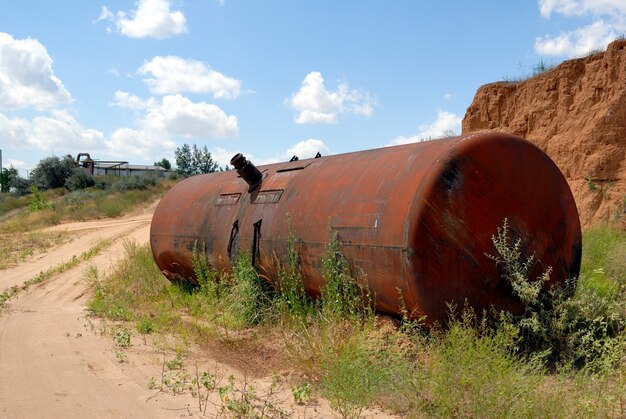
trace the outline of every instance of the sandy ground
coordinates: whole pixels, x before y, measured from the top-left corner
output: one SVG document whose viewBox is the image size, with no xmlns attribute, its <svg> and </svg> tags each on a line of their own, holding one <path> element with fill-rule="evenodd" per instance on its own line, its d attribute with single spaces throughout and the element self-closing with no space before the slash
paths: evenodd
<svg viewBox="0 0 626 419">
<path fill-rule="evenodd" d="M 11 418 L 52 417 L 56 418 L 85 417 L 161 417 L 168 418 L 188 415 L 187 404 L 182 398 L 155 397 L 148 399 L 154 394 L 146 387 L 149 377 L 161 374 L 151 355 L 122 364 L 117 361 L 115 347 L 110 337 L 102 336 L 85 313 L 87 285 L 84 279 L 84 270 L 89 264 L 105 270 L 123 254 L 123 238 L 143 243 L 148 241 L 151 211 L 140 215 L 121 219 L 69 224 L 55 227 L 70 231 L 83 230 L 84 234 L 71 242 L 54 249 L 36 259 L 0 273 L 0 289 L 23 283 L 41 271 L 48 269 L 79 255 L 103 239 L 114 239 L 114 243 L 99 255 L 88 261 L 20 294 L 9 302 L 9 308 L 0 318 L 0 417 Z"/>
<path fill-rule="evenodd" d="M 153 376 L 159 386 L 164 369 L 164 360 L 171 360 L 175 355 L 161 346 L 133 335 L 131 348 L 118 349 L 110 335 L 101 332 L 106 325 L 86 315 L 85 306 L 90 293 L 84 270 L 93 265 L 100 271 L 107 271 L 123 254 L 124 240 L 133 240 L 139 244 L 148 243 L 150 223 L 154 204 L 142 213 L 117 219 L 65 224 L 53 228 L 78 233 L 74 240 L 13 268 L 0 271 L 0 290 L 22 284 L 36 275 L 88 250 L 103 239 L 112 239 L 112 244 L 95 257 L 20 293 L 8 301 L 8 308 L 0 313 L 0 418 L 153 418 L 202 417 L 233 417 L 215 392 L 211 393 L 207 407 L 200 410 L 198 400 L 189 389 L 175 395 L 169 390 L 150 389 L 148 384 Z M 271 403 L 288 417 L 336 417 L 326 400 L 315 400 L 303 406 L 294 403 L 288 377 L 288 373 L 279 370 L 263 377 L 245 371 L 199 349 L 190 348 L 185 361 L 188 375 L 194 376 L 196 366 L 201 371 L 209 371 L 218 378 L 218 386 L 227 386 L 229 375 L 235 377 L 235 386 L 240 389 L 255 386 L 257 406 L 266 406 L 265 413 L 278 414 L 269 408 Z M 378 412 L 365 412 L 366 416 L 379 417 Z"/>
</svg>

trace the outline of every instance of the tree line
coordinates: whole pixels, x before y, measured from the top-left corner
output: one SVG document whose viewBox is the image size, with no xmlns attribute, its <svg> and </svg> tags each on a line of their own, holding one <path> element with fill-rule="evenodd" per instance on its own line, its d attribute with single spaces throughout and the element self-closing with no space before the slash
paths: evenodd
<svg viewBox="0 0 626 419">
<path fill-rule="evenodd" d="M 176 172 L 183 176 L 190 176 L 200 174 L 212 173 L 212 172 L 228 170 L 228 167 L 220 167 L 216 161 L 213 158 L 206 145 L 200 148 L 195 144 L 191 146 L 185 143 L 182 147 L 177 147 L 174 153 L 176 164 Z"/>
<path fill-rule="evenodd" d="M 93 176 L 78 166 L 78 162 L 68 155 L 63 157 L 52 156 L 42 159 L 30 173 L 28 179 L 21 177 L 15 167 L 3 168 L 0 174 L 0 192 L 6 193 L 11 192 L 17 195 L 23 195 L 29 193 L 33 185 L 42 190 L 64 187 L 70 190 L 82 189 L 87 187 L 94 186 L 96 182 Z M 181 147 L 177 147 L 174 154 L 176 165 L 174 173 L 184 177 L 200 174 L 210 173 L 218 171 L 228 170 L 228 166 L 221 167 L 213 158 L 206 145 L 199 147 L 195 144 L 191 146 L 185 143 Z M 167 157 L 153 164 L 169 171 L 173 168 Z"/>
<path fill-rule="evenodd" d="M 65 187 L 70 190 L 82 189 L 91 186 L 95 185 L 95 178 L 77 165 L 79 164 L 69 155 L 63 157 L 53 156 L 42 159 L 30 173 L 28 179 L 21 177 L 18 172 L 14 167 L 4 168 L 0 174 L 0 192 L 6 193 L 11 192 L 17 195 L 24 195 L 30 192 L 34 186 L 39 190 L 44 190 Z"/>
</svg>

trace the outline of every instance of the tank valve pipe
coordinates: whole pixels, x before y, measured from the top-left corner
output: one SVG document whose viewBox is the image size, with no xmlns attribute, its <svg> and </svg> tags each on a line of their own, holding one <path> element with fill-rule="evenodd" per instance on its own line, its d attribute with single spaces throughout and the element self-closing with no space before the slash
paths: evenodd
<svg viewBox="0 0 626 419">
<path fill-rule="evenodd" d="M 234 167 L 237 172 L 242 178 L 249 186 L 248 192 L 251 193 L 258 188 L 261 183 L 263 176 L 256 166 L 249 161 L 240 153 L 238 153 L 230 160 L 230 164 Z"/>
</svg>

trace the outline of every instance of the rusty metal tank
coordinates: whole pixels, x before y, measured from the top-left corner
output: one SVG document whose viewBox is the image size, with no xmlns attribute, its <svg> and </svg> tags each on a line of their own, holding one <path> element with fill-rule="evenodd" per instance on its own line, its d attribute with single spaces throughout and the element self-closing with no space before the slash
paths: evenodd
<svg viewBox="0 0 626 419">
<path fill-rule="evenodd" d="M 321 262 L 330 236 L 337 235 L 344 257 L 373 293 L 377 311 L 398 315 L 402 309 L 401 298 L 412 316 L 427 316 L 427 321 L 445 320 L 448 315 L 447 303 L 470 304 L 478 309 L 493 306 L 516 312 L 522 308 L 493 261 L 484 254 L 494 253 L 492 237 L 507 218 L 512 239 L 521 239 L 524 253 L 538 259 L 531 274 L 536 277 L 552 266 L 551 282 L 560 282 L 578 276 L 581 257 L 581 228 L 573 196 L 562 174 L 546 154 L 526 140 L 506 134 L 483 133 L 438 140 L 261 166 L 256 174 L 246 158 L 238 154 L 232 161 L 240 170 L 193 176 L 179 183 L 166 194 L 157 207 L 151 224 L 151 247 L 158 266 L 170 279 L 183 278 L 194 282 L 193 261 L 194 246 L 204 247 L 213 265 L 227 268 L 239 249 L 253 252 L 257 266 L 271 278 L 277 275 L 277 261 L 286 256 L 286 244 L 291 230 L 295 235 L 306 291 L 315 297 L 322 287 Z"/>
</svg>

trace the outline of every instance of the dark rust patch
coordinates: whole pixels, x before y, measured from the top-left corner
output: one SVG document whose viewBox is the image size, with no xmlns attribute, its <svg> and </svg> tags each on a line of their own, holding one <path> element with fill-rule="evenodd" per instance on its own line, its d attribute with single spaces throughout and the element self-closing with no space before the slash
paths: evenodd
<svg viewBox="0 0 626 419">
<path fill-rule="evenodd" d="M 441 181 L 443 185 L 443 189 L 449 194 L 456 192 L 462 188 L 464 183 L 463 174 L 461 171 L 460 164 L 459 160 L 454 158 L 447 162 L 441 174 Z"/>
</svg>

